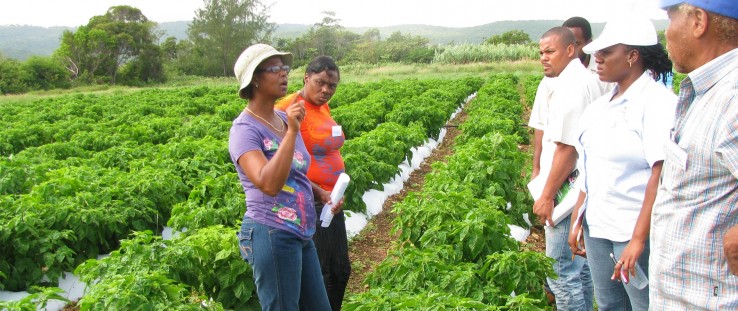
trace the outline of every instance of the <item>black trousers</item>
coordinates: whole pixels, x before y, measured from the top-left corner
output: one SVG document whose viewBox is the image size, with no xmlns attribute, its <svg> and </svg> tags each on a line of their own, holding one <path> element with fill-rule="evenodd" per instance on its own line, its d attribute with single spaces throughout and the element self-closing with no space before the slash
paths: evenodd
<svg viewBox="0 0 738 311">
<path fill-rule="evenodd" d="M 335 214 L 328 228 L 321 227 L 319 219 L 317 225 L 316 232 L 313 237 L 313 240 L 317 250 L 325 285 L 332 310 L 336 311 L 340 310 L 350 275 L 351 271 L 351 266 L 348 254 L 348 247 L 344 213 L 342 211 L 337 214 Z M 321 214 L 324 203 L 316 203 L 315 206 L 318 217 Z"/>
</svg>

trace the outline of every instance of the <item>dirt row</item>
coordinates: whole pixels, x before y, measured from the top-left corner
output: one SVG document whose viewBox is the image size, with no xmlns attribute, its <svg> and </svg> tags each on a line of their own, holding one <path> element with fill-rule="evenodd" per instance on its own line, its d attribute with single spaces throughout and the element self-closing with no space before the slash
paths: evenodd
<svg viewBox="0 0 738 311">
<path fill-rule="evenodd" d="M 463 110 L 447 123 L 447 133 L 441 144 L 424 160 L 419 169 L 412 172 L 401 191 L 386 200 L 380 213 L 370 220 L 366 227 L 349 243 L 349 255 L 352 265 L 352 272 L 347 289 L 348 293 L 360 293 L 367 290 L 368 286 L 363 283 L 367 275 L 380 263 L 385 259 L 392 246 L 397 244 L 398 236 L 391 234 L 392 224 L 395 215 L 392 211 L 394 204 L 402 201 L 408 193 L 422 190 L 425 175 L 432 171 L 431 164 L 439 161 L 446 162 L 446 158 L 453 153 L 456 138 L 460 133 L 457 126 L 465 121 L 467 115 Z M 533 227 L 530 235 L 523 248 L 529 250 L 545 252 L 545 237 L 540 227 Z"/>
</svg>

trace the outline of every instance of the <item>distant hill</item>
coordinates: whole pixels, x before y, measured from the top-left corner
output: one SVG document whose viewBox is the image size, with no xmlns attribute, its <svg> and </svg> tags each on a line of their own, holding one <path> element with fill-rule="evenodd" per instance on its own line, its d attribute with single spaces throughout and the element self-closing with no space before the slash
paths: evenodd
<svg viewBox="0 0 738 311">
<path fill-rule="evenodd" d="M 47 56 L 52 54 L 59 46 L 62 35 L 65 30 L 72 30 L 77 28 L 65 27 L 48 27 L 11 25 L 9 26 L 0 26 L 0 52 L 3 56 L 16 59 L 23 60 L 32 55 L 38 55 Z"/>
<path fill-rule="evenodd" d="M 523 30 L 535 41 L 547 30 L 555 26 L 561 25 L 562 20 L 530 20 L 528 21 L 501 21 L 473 27 L 456 28 L 425 25 L 401 25 L 382 27 L 345 27 L 350 31 L 361 34 L 372 28 L 378 29 L 382 38 L 387 38 L 393 33 L 398 31 L 402 33 L 428 38 L 431 44 L 466 43 L 480 43 L 492 36 L 512 30 Z M 43 27 L 22 25 L 12 25 L 8 26 L 0 26 L 0 53 L 6 57 L 23 60 L 32 55 L 50 56 L 58 48 L 61 36 L 65 30 L 74 30 L 74 27 Z M 190 22 L 185 20 L 176 22 L 165 22 L 158 25 L 162 41 L 168 37 L 173 36 L 180 40 L 188 38 L 186 33 Z M 308 31 L 312 25 L 292 24 L 278 24 L 273 37 L 277 38 L 296 38 Z M 594 37 L 600 34 L 605 23 L 592 23 Z M 657 30 L 663 30 L 668 25 L 668 20 L 659 20 L 654 22 Z"/>
</svg>

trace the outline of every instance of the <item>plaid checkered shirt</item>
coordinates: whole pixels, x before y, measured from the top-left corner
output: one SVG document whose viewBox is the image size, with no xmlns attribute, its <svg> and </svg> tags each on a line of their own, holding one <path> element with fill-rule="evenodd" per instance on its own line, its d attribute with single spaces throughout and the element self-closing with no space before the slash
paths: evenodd
<svg viewBox="0 0 738 311">
<path fill-rule="evenodd" d="M 693 71 L 681 82 L 674 126 L 671 132 L 671 140 L 665 148 L 665 159 L 656 202 L 653 208 L 651 230 L 651 249 L 649 269 L 651 310 L 683 310 L 687 309 L 738 310 L 738 278 L 729 272 L 723 248 L 723 236 L 732 227 L 738 225 L 738 49 L 734 49 Z"/>
</svg>

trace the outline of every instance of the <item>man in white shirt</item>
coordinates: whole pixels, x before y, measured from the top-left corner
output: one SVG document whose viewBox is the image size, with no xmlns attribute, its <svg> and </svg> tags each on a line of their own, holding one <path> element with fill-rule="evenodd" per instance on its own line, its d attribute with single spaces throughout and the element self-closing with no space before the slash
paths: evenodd
<svg viewBox="0 0 738 311">
<path fill-rule="evenodd" d="M 554 270 L 558 275 L 558 279 L 548 279 L 548 283 L 556 298 L 556 305 L 559 310 L 593 310 L 591 277 L 584 258 L 578 257 L 573 258 L 567 242 L 571 216 L 567 216 L 559 223 L 554 226 L 552 216 L 555 195 L 567 178 L 575 169 L 577 159 L 576 142 L 576 129 L 579 118 L 585 107 L 602 94 L 598 79 L 579 61 L 576 45 L 576 39 L 571 31 L 564 27 L 555 27 L 544 33 L 539 43 L 541 59 L 548 91 L 543 91 L 541 99 L 546 99 L 548 111 L 543 115 L 545 118 L 541 140 L 541 146 L 539 178 L 545 178 L 545 185 L 541 195 L 534 204 L 533 211 L 545 226 L 546 234 L 546 254 L 556 260 Z"/>
<path fill-rule="evenodd" d="M 552 91 L 547 81 L 552 78 L 544 77 L 539 84 L 534 101 L 529 121 L 528 126 L 534 129 L 534 142 L 533 169 L 531 178 L 537 177 L 540 172 L 540 167 L 541 159 L 543 130 L 548 118 L 548 108 L 550 97 Z M 597 72 L 597 64 L 589 54 L 583 52 L 583 47 L 592 41 L 592 32 L 590 23 L 584 18 L 576 16 L 568 19 L 561 26 L 568 28 L 573 34 L 575 38 L 575 45 L 578 57 L 581 62 L 599 81 L 600 95 L 607 93 L 613 88 L 613 84 L 605 82 L 599 80 Z M 544 161 L 550 162 L 552 158 L 548 158 Z"/>
</svg>

